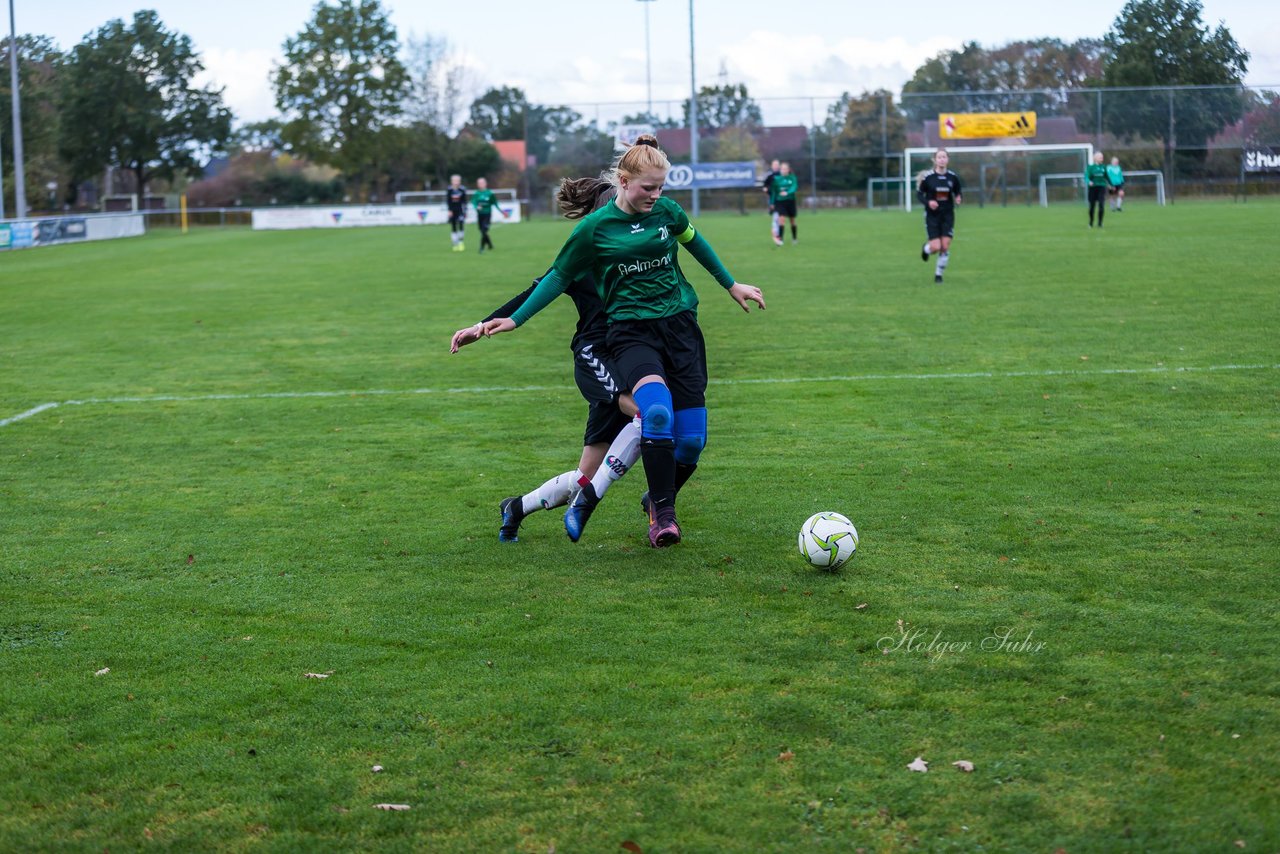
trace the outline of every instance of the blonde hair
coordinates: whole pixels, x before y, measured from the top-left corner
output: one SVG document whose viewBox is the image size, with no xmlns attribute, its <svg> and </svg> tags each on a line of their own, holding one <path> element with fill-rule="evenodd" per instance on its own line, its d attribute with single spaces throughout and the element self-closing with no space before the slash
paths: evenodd
<svg viewBox="0 0 1280 854">
<path fill-rule="evenodd" d="M 656 137 L 650 134 L 643 134 L 637 138 L 636 142 L 616 159 L 610 169 L 603 173 L 602 177 L 616 187 L 621 189 L 621 177 L 632 179 L 647 171 L 658 170 L 666 171 L 670 169 L 670 162 L 658 145 Z"/>
</svg>

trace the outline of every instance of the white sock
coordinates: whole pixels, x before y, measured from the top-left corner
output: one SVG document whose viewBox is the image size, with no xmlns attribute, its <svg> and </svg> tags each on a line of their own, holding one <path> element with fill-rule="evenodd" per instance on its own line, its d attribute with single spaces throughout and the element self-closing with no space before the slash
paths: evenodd
<svg viewBox="0 0 1280 854">
<path fill-rule="evenodd" d="M 926 254 L 933 254 L 929 244 L 927 241 L 922 245 L 922 252 Z"/>
<path fill-rule="evenodd" d="M 526 515 L 541 509 L 550 509 L 567 504 L 580 487 L 578 482 L 584 475 L 576 469 L 559 475 L 547 481 L 535 490 L 522 497 L 522 508 Z"/>
<path fill-rule="evenodd" d="M 941 276 L 946 269 L 949 259 L 949 250 L 940 252 L 936 265 L 935 275 Z"/>
<path fill-rule="evenodd" d="M 638 416 L 621 430 L 610 446 L 602 463 L 590 481 L 598 498 L 602 498 L 612 484 L 626 474 L 640 456 L 640 443 L 641 437 L 640 420 Z"/>
<path fill-rule="evenodd" d="M 777 237 L 778 233 L 779 215 L 775 212 L 771 214 L 771 237 Z"/>
</svg>

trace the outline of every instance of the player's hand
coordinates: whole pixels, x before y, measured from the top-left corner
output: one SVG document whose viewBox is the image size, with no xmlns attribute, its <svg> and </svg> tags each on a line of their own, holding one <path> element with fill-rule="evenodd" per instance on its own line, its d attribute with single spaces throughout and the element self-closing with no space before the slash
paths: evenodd
<svg viewBox="0 0 1280 854">
<path fill-rule="evenodd" d="M 749 312 L 748 302 L 755 302 L 763 311 L 766 307 L 764 298 L 760 288 L 742 283 L 735 283 L 728 291 L 730 295 L 745 311 Z"/>
<path fill-rule="evenodd" d="M 485 323 L 483 327 L 483 333 L 486 337 L 490 337 L 494 335 L 512 331 L 517 328 L 515 322 L 510 318 L 496 318 Z"/>
<path fill-rule="evenodd" d="M 939 206 L 938 202 L 935 200 L 930 200 L 928 203 L 928 207 L 932 210 L 937 210 Z"/>
<path fill-rule="evenodd" d="M 466 328 L 461 329 L 454 333 L 451 340 L 450 349 L 450 353 L 456 353 L 460 347 L 464 346 L 478 340 L 483 334 L 484 325 L 482 322 Z"/>
<path fill-rule="evenodd" d="M 955 206 L 960 206 L 962 203 L 962 196 L 956 195 L 954 199 Z"/>
</svg>

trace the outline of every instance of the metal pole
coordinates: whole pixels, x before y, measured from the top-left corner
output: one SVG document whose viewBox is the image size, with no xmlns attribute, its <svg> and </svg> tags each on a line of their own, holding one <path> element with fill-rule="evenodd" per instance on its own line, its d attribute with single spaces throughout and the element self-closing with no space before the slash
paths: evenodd
<svg viewBox="0 0 1280 854">
<path fill-rule="evenodd" d="M 649 4 L 655 0 L 638 0 L 644 4 L 645 16 L 646 73 L 647 99 L 647 118 L 652 122 L 653 116 L 651 69 L 650 24 Z"/>
<path fill-rule="evenodd" d="M 9 1 L 10 31 L 10 68 L 12 101 L 13 149 L 15 176 L 15 210 L 17 219 L 25 217 L 28 211 L 26 200 L 23 145 L 20 104 L 14 0 Z"/>
<path fill-rule="evenodd" d="M 700 216 L 700 200 L 696 177 L 698 161 L 698 114 L 694 41 L 694 0 L 689 0 L 690 69 L 691 75 L 690 120 L 690 151 L 691 167 L 694 173 L 692 188 L 691 214 L 695 217 Z"/>
<path fill-rule="evenodd" d="M 810 143 L 810 165 L 811 197 L 814 201 L 813 212 L 816 214 L 818 208 L 817 203 L 816 148 L 816 123 L 814 103 L 812 96 L 809 100 L 810 108 L 811 127 L 809 135 Z"/>
<path fill-rule="evenodd" d="M 6 219 L 5 212 L 4 192 L 3 183 L 2 156 L 0 156 L 0 220 Z M 2 145 L 0 147 L 0 155 L 2 155 Z"/>
</svg>

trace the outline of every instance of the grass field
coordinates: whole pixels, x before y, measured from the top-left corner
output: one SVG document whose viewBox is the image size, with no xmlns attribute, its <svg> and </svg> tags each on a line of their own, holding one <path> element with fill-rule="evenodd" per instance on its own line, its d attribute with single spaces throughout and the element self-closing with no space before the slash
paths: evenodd
<svg viewBox="0 0 1280 854">
<path fill-rule="evenodd" d="M 686 542 L 662 552 L 647 547 L 637 472 L 613 488 L 579 544 L 567 542 L 558 511 L 531 515 L 517 545 L 496 542 L 497 504 L 576 463 L 585 408 L 570 381 L 571 305 L 562 300 L 518 332 L 447 354 L 449 334 L 489 312 L 548 266 L 568 227 L 546 219 L 494 229 L 497 252 L 450 254 L 442 228 L 267 233 L 213 230 L 0 254 L 0 740 L 0 850 L 316 850 L 610 852 L 629 840 L 644 851 L 1280 851 L 1280 297 L 1274 235 L 1280 204 L 1134 205 L 1091 233 L 1081 207 L 963 210 L 945 286 L 918 259 L 919 217 L 878 211 L 803 215 L 800 245 L 773 248 L 763 216 L 705 215 L 699 224 L 736 277 L 764 288 L 769 310 L 745 315 L 695 268 L 711 365 L 711 441 L 680 503 Z M 813 511 L 846 513 L 863 536 L 856 559 L 836 574 L 810 569 L 795 552 L 796 530 Z"/>
</svg>

